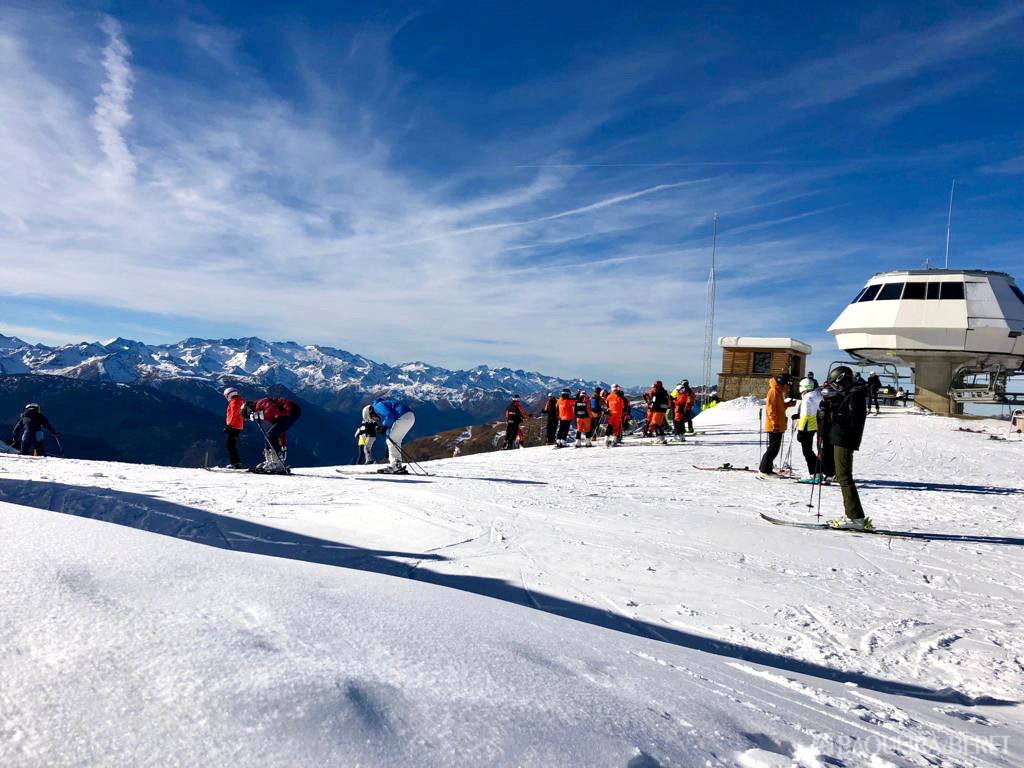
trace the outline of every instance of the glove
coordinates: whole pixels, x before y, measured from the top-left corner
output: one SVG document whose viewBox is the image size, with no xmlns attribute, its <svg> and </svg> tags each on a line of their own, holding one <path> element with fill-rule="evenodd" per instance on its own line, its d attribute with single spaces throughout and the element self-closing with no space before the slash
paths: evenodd
<svg viewBox="0 0 1024 768">
<path fill-rule="evenodd" d="M 790 417 L 791 419 L 791 421 L 798 421 L 799 419 L 799 414 L 795 414 Z"/>
</svg>

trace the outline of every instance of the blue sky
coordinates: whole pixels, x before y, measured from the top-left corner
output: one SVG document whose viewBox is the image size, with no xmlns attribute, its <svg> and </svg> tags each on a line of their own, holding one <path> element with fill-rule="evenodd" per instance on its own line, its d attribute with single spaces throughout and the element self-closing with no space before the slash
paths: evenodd
<svg viewBox="0 0 1024 768">
<path fill-rule="evenodd" d="M 872 272 L 942 263 L 950 179 L 958 179 L 950 266 L 1002 269 L 1024 279 L 1024 4 L 969 3 L 833 4 L 770 12 L 762 4 L 600 3 L 257 4 L 137 3 L 15 4 L 0 8 L 0 254 L 0 333 L 48 343 L 122 336 L 158 343 L 191 336 L 253 335 L 338 346 L 387 362 L 419 359 L 456 368 L 488 363 L 635 383 L 699 376 L 712 213 L 719 212 L 717 332 L 723 335 L 792 335 L 813 344 L 818 368 L 837 355 L 825 329 Z"/>
</svg>

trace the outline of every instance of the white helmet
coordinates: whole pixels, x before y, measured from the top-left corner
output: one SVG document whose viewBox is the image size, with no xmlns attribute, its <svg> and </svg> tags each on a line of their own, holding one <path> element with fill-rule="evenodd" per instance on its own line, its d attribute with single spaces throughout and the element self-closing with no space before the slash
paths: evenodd
<svg viewBox="0 0 1024 768">
<path fill-rule="evenodd" d="M 240 396 L 238 390 L 232 387 L 227 387 L 223 392 L 223 396 L 227 399 Z"/>
<path fill-rule="evenodd" d="M 799 384 L 799 388 L 800 392 L 806 392 L 814 390 L 816 387 L 814 380 L 808 377 L 801 380 Z"/>
</svg>

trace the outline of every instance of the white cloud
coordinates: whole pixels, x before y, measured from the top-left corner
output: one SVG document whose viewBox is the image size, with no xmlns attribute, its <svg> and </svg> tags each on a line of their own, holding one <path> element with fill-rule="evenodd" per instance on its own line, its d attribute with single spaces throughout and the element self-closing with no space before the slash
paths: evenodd
<svg viewBox="0 0 1024 768">
<path fill-rule="evenodd" d="M 207 54 L 212 39 L 219 59 L 245 98 L 130 66 L 130 39 L 114 19 L 106 19 L 102 46 L 75 26 L 66 27 L 63 56 L 97 63 L 94 79 L 85 91 L 70 84 L 53 60 L 37 61 L 22 36 L 0 33 L 0 112 L 0 175 L 12 182 L 0 188 L 0 240 L 5 282 L 23 293 L 230 326 L 259 335 L 346 347 L 382 360 L 422 359 L 446 365 L 504 364 L 629 381 L 657 376 L 695 375 L 701 356 L 706 266 L 710 251 L 709 213 L 721 210 L 723 226 L 740 229 L 770 206 L 807 195 L 807 208 L 779 220 L 816 212 L 812 191 L 823 179 L 818 171 L 746 171 L 742 177 L 692 177 L 679 168 L 632 169 L 592 177 L 567 168 L 505 169 L 498 184 L 485 166 L 473 166 L 439 181 L 426 181 L 394 163 L 396 137 L 385 131 L 374 94 L 345 95 L 357 86 L 341 74 L 332 82 L 331 105 L 298 108 L 272 92 L 232 59 L 234 36 L 206 27 L 196 41 Z M 766 262 L 795 271 L 819 258 L 820 241 L 779 237 L 764 241 L 719 241 L 721 263 L 737 273 L 731 288 L 722 290 L 721 332 L 786 334 L 796 320 L 792 308 L 757 288 Z M 605 100 L 598 113 L 557 118 L 554 143 L 546 144 L 543 124 L 534 136 L 509 139 L 557 158 L 565 137 L 599 123 L 612 106 Z M 392 99 L 401 74 L 387 75 L 388 61 L 379 59 L 364 66 L 350 59 L 352 70 L 377 72 L 383 101 Z M 351 55 L 386 56 L 387 46 L 364 37 Z M 367 119 L 333 120 L 338 104 L 356 103 Z M 516 156 L 496 137 L 495 156 Z M 455 194 L 483 179 L 485 192 Z"/>
<path fill-rule="evenodd" d="M 92 116 L 92 123 L 99 137 L 101 146 L 106 158 L 105 176 L 113 185 L 126 185 L 132 182 L 136 168 L 135 161 L 122 133 L 132 118 L 128 106 L 132 93 L 132 72 L 129 62 L 130 50 L 125 41 L 120 24 L 113 18 L 107 15 L 102 22 L 102 29 L 108 37 L 108 41 L 102 52 L 102 65 L 106 75 L 101 92 L 95 99 L 95 110 Z"/>
</svg>

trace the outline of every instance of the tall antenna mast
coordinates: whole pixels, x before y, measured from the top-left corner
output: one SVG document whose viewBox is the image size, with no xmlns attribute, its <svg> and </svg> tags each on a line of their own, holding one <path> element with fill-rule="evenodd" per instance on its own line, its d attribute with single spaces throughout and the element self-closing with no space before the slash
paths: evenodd
<svg viewBox="0 0 1024 768">
<path fill-rule="evenodd" d="M 713 215 L 713 236 L 711 260 L 707 286 L 703 371 L 703 404 L 709 402 L 709 397 L 712 373 L 712 361 L 714 341 L 714 322 L 716 290 L 715 260 L 716 256 L 718 215 L 716 211 Z"/>
<path fill-rule="evenodd" d="M 947 227 L 945 249 L 945 269 L 948 269 L 948 263 L 951 229 L 951 221 L 954 197 L 955 185 L 955 177 L 952 181 L 947 221 Z"/>
</svg>

